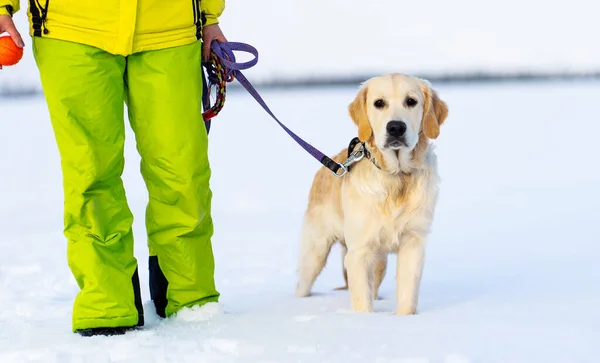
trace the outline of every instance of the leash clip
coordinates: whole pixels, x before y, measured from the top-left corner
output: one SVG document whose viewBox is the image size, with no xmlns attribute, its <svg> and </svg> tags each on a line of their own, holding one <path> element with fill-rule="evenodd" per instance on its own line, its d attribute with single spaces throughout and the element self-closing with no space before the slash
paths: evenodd
<svg viewBox="0 0 600 363">
<path fill-rule="evenodd" d="M 338 163 L 338 164 L 343 171 L 344 172 L 340 174 L 337 172 L 334 173 L 335 176 L 340 177 L 344 176 L 347 173 L 350 166 L 351 165 L 359 161 L 364 158 L 365 154 L 364 148 L 364 144 L 361 143 L 358 148 L 350 153 L 346 161 L 342 163 Z"/>
<path fill-rule="evenodd" d="M 343 176 L 347 173 L 348 170 L 346 166 L 345 167 L 342 163 L 338 163 L 338 165 L 343 172 L 341 174 L 336 171 L 333 172 L 334 175 L 339 178 Z"/>
</svg>

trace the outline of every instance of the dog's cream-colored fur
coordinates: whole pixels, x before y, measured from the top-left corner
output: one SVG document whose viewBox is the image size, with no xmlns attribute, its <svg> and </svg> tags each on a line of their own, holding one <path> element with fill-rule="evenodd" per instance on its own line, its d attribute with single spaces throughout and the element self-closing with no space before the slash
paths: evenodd
<svg viewBox="0 0 600 363">
<path fill-rule="evenodd" d="M 352 309 L 357 312 L 373 312 L 373 304 L 386 271 L 388 254 L 397 254 L 396 288 L 397 298 L 396 313 L 401 315 L 416 314 L 420 284 L 424 262 L 424 251 L 432 223 L 438 196 L 438 182 L 437 159 L 429 140 L 439 137 L 440 127 L 447 117 L 448 108 L 428 82 L 415 77 L 401 74 L 390 74 L 370 79 L 363 83 L 348 110 L 351 117 L 358 128 L 358 136 L 365 144 L 370 156 L 353 165 L 348 173 L 339 179 L 324 167 L 316 173 L 309 195 L 308 207 L 304 215 L 298 269 L 299 277 L 295 296 L 310 296 L 314 282 L 323 269 L 332 246 L 337 241 L 342 243 L 345 281 L 350 294 Z M 403 121 L 406 127 L 403 143 L 389 143 L 387 127 L 389 121 Z M 346 160 L 347 148 L 333 158 L 337 163 Z"/>
</svg>

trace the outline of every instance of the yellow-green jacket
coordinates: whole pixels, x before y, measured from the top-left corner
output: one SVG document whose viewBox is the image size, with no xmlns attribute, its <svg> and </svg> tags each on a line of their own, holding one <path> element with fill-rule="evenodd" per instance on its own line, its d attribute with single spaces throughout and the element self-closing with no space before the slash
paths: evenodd
<svg viewBox="0 0 600 363">
<path fill-rule="evenodd" d="M 218 19 L 224 10 L 226 0 L 92 0 L 29 0 L 28 8 L 29 30 L 30 35 L 66 40 L 94 46 L 114 54 L 125 55 L 147 50 L 153 50 L 188 44 L 200 39 L 202 26 L 218 23 Z M 0 14 L 11 15 L 20 10 L 20 0 L 0 0 Z"/>
</svg>

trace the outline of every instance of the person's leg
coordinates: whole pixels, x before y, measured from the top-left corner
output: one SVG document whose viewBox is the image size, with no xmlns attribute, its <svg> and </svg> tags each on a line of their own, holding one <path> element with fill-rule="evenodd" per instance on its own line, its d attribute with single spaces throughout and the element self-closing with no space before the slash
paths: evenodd
<svg viewBox="0 0 600 363">
<path fill-rule="evenodd" d="M 183 308 L 218 301 L 219 295 L 214 282 L 214 260 L 211 242 L 213 227 L 211 212 L 212 193 L 209 184 L 211 173 L 208 157 L 208 138 L 202 116 L 201 42 L 190 45 L 140 53 L 129 56 L 126 78 L 127 86 L 127 101 L 129 116 L 136 138 L 137 148 L 141 156 L 141 171 L 149 192 L 146 221 L 150 254 L 149 265 L 151 297 L 155 304 L 158 316 L 167 317 Z"/>
<path fill-rule="evenodd" d="M 121 177 L 124 166 L 124 81 L 125 59 L 86 45 L 45 38 L 34 38 L 33 49 L 40 75 L 61 160 L 64 194 L 64 233 L 68 240 L 68 264 L 81 290 L 75 299 L 72 318 L 73 331 L 83 331 L 88 335 L 87 329 L 140 326 L 144 324 L 136 259 L 133 254 L 132 215 L 128 206 Z"/>
</svg>

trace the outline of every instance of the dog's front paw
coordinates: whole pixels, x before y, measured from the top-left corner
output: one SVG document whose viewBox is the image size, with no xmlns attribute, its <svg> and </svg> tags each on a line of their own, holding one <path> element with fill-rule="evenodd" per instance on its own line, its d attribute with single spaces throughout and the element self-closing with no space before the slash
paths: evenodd
<svg viewBox="0 0 600 363">
<path fill-rule="evenodd" d="M 415 315 L 416 313 L 416 307 L 412 306 L 408 306 L 410 307 L 398 307 L 396 311 L 396 315 L 406 316 L 407 315 Z"/>
</svg>

